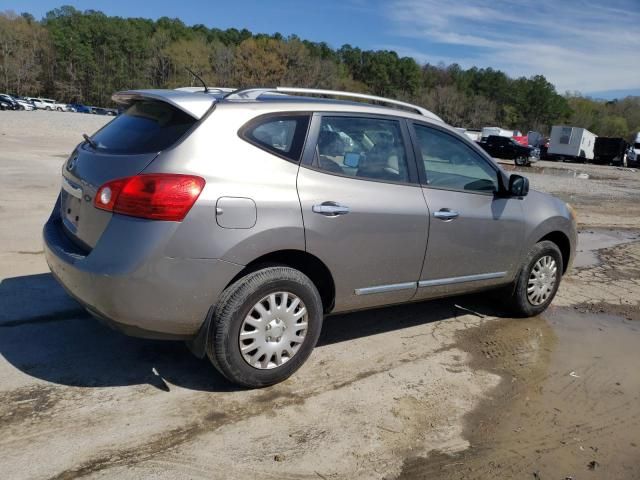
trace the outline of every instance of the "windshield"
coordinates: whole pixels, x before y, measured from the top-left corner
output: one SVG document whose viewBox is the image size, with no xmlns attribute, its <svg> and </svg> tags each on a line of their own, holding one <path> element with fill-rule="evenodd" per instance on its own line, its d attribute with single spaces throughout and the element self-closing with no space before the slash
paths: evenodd
<svg viewBox="0 0 640 480">
<path fill-rule="evenodd" d="M 195 124 L 197 120 L 180 110 L 164 102 L 152 100 L 141 100 L 132 104 L 121 114 L 92 137 L 98 150 L 113 153 L 127 153 L 134 154 L 158 152 L 167 148 L 175 143 Z"/>
</svg>

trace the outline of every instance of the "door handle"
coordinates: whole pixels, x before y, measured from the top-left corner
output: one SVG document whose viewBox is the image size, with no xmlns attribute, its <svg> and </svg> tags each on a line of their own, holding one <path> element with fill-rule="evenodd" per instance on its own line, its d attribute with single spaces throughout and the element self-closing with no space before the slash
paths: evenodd
<svg viewBox="0 0 640 480">
<path fill-rule="evenodd" d="M 442 209 L 433 213 L 434 217 L 447 221 L 448 220 L 452 220 L 458 217 L 461 214 L 457 211 L 453 211 L 448 209 Z"/>
<path fill-rule="evenodd" d="M 333 216 L 344 215 L 350 212 L 349 207 L 339 204 L 335 202 L 324 202 L 321 204 L 313 205 L 312 210 L 314 213 L 318 213 L 327 216 Z"/>
</svg>

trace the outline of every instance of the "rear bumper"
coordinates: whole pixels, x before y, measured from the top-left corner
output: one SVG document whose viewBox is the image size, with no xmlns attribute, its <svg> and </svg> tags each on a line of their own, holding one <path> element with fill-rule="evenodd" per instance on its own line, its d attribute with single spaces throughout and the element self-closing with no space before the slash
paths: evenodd
<svg viewBox="0 0 640 480">
<path fill-rule="evenodd" d="M 52 273 L 62 286 L 94 316 L 129 335 L 150 338 L 189 339 L 197 334 L 209 311 L 226 285 L 244 267 L 233 263 L 212 259 L 169 258 L 162 254 L 163 247 L 178 225 L 171 222 L 146 222 L 152 230 L 147 238 L 141 237 L 141 221 L 134 219 L 113 219 L 102 239 L 90 253 L 81 252 L 66 236 L 56 207 L 53 214 L 43 228 L 45 256 Z M 118 220 L 130 225 L 118 225 Z"/>
</svg>

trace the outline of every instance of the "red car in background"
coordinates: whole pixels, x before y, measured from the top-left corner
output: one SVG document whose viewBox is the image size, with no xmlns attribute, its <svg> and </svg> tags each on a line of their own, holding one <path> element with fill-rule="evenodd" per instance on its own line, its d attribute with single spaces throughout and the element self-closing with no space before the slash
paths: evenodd
<svg viewBox="0 0 640 480">
<path fill-rule="evenodd" d="M 516 135 L 514 134 L 512 138 L 517 142 L 522 145 L 524 146 L 528 146 L 529 144 L 528 135 Z"/>
</svg>

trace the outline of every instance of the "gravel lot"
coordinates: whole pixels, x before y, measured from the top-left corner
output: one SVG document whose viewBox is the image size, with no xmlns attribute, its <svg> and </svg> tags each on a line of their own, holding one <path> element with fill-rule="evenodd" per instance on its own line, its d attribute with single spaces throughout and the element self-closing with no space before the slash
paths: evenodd
<svg viewBox="0 0 640 480">
<path fill-rule="evenodd" d="M 640 172 L 611 167 L 540 162 L 535 167 L 518 169 L 530 178 L 533 187 L 560 195 L 577 207 L 581 225 L 580 256 L 571 274 L 565 278 L 552 307 L 543 316 L 519 321 L 498 316 L 499 301 L 475 296 L 328 317 L 319 345 L 305 366 L 285 383 L 258 391 L 239 390 L 222 379 L 208 363 L 194 358 L 182 343 L 132 339 L 107 329 L 82 311 L 51 278 L 42 253 L 40 231 L 58 194 L 60 167 L 84 132 L 92 133 L 111 118 L 91 115 L 39 112 L 0 112 L 0 437 L 2 479 L 131 478 L 307 478 L 311 479 L 532 478 L 640 478 L 640 377 L 637 373 L 640 351 Z"/>
</svg>

